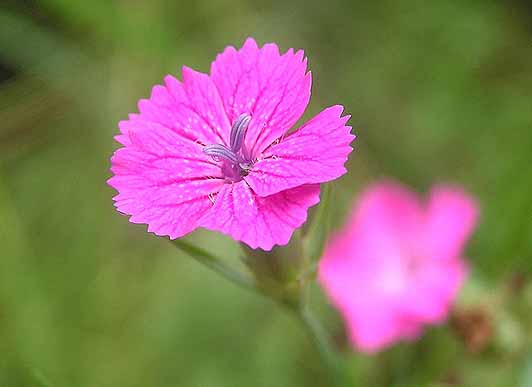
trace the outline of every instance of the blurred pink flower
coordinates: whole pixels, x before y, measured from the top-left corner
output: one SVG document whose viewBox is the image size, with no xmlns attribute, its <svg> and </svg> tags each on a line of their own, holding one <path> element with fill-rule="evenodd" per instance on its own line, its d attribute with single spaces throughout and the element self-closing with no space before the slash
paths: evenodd
<svg viewBox="0 0 532 387">
<path fill-rule="evenodd" d="M 308 208 L 319 202 L 319 184 L 338 178 L 346 172 L 344 165 L 351 150 L 350 143 L 355 139 L 346 123 L 350 116 L 341 117 L 343 108 L 338 105 L 326 109 L 291 134 L 286 133 L 302 115 L 310 99 L 311 75 L 306 70 L 307 61 L 302 51 L 289 50 L 281 55 L 277 46 L 271 43 L 259 48 L 254 40 L 249 37 L 240 51 L 228 46 L 212 63 L 210 76 L 184 67 L 182 82 L 169 75 L 165 78 L 165 86 L 154 86 L 150 99 L 139 101 L 140 114 L 131 114 L 128 120 L 119 123 L 121 134 L 115 138 L 123 145 L 112 157 L 112 177 L 108 183 L 118 191 L 114 204 L 120 212 L 131 216 L 130 222 L 148 224 L 148 231 L 175 239 L 201 227 L 226 233 L 254 248 L 271 249 L 275 244 L 287 244 L 293 232 L 305 222 Z"/>
<path fill-rule="evenodd" d="M 462 258 L 462 250 L 476 223 L 477 208 L 473 199 L 456 187 L 441 186 L 433 188 L 427 204 L 422 203 L 414 193 L 396 183 L 386 182 L 372 186 L 362 194 L 344 229 L 331 238 L 319 266 L 319 280 L 333 303 L 341 312 L 346 322 L 350 340 L 360 351 L 374 352 L 402 339 L 414 339 L 419 336 L 425 324 L 439 323 L 445 320 L 451 305 L 467 274 L 467 267 Z"/>
</svg>

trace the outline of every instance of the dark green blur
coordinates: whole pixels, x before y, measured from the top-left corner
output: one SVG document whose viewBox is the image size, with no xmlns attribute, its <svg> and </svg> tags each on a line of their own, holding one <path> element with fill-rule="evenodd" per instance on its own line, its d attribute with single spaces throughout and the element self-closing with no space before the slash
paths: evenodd
<svg viewBox="0 0 532 387">
<path fill-rule="evenodd" d="M 460 183 L 481 201 L 482 220 L 467 250 L 471 265 L 471 278 L 461 295 L 451 324 L 429 329 L 418 343 L 400 345 L 373 357 L 348 352 L 350 371 L 360 386 L 431 387 L 455 386 L 532 387 L 532 7 L 524 1 L 348 1 L 279 0 L 256 2 L 220 0 L 183 1 L 157 0 L 2 0 L 0 10 L 0 387 L 219 387 L 305 387 L 330 385 L 316 351 L 295 319 L 265 299 L 229 284 L 181 253 L 165 239 L 146 233 L 144 226 L 133 225 L 115 211 L 112 204 L 113 191 L 107 184 L 110 154 L 119 146 L 111 139 L 117 132 L 117 122 L 136 110 L 136 100 L 149 95 L 151 87 L 169 73 L 179 76 L 182 64 L 206 72 L 216 54 L 228 45 L 240 46 L 248 35 L 262 43 L 274 41 L 283 49 L 304 48 L 313 74 L 313 97 L 305 119 L 328 105 L 341 103 L 352 116 L 351 123 L 358 137 L 348 165 L 349 173 L 333 186 L 333 223 L 339 227 L 360 188 L 377 179 L 391 176 L 425 193 L 435 181 Z M 188 238 L 238 265 L 238 247 L 226 237 L 200 230 Z M 313 293 L 314 307 L 342 347 L 347 350 L 341 322 L 316 287 Z M 484 341 L 472 344 L 473 334 L 485 333 Z"/>
</svg>

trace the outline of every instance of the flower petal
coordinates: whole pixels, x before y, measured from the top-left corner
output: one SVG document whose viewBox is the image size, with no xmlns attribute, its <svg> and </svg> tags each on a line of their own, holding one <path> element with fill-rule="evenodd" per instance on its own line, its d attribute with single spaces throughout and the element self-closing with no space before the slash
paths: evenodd
<svg viewBox="0 0 532 387">
<path fill-rule="evenodd" d="M 133 121 L 137 120 L 139 116 L 139 114 L 129 114 L 129 120 L 124 120 L 119 122 L 118 126 L 120 130 L 121 134 L 114 137 L 115 140 L 121 144 L 125 146 L 127 146 L 131 144 L 131 142 L 128 134 L 129 130 L 133 125 L 134 127 Z"/>
<path fill-rule="evenodd" d="M 326 248 L 324 256 L 320 263 L 320 270 L 325 270 L 326 265 L 333 268 L 324 272 L 332 275 L 334 268 L 343 266 L 345 271 L 337 270 L 342 275 L 349 275 L 350 280 L 345 282 L 357 287 L 365 287 L 367 297 L 400 297 L 401 281 L 403 270 L 402 263 L 405 249 L 410 247 L 410 241 L 415 241 L 420 229 L 420 223 L 422 219 L 422 209 L 416 196 L 401 186 L 390 182 L 384 182 L 373 186 L 363 192 L 346 225 L 343 230 L 333 235 Z M 350 293 L 357 292 L 355 288 L 346 290 L 341 288 L 338 294 L 351 297 Z"/>
<path fill-rule="evenodd" d="M 372 186 L 362 194 L 344 229 L 332 236 L 319 265 L 319 280 L 334 304 L 342 313 L 346 321 L 351 341 L 358 349 L 372 353 L 399 339 L 413 337 L 420 329 L 417 322 L 407 320 L 402 311 L 409 285 L 408 278 L 405 274 L 402 254 L 405 243 L 413 239 L 418 232 L 421 218 L 421 207 L 416 196 L 399 185 L 386 182 Z"/>
<path fill-rule="evenodd" d="M 233 47 L 227 47 L 224 52 L 218 55 L 211 67 L 211 77 L 218 88 L 230 121 L 234 122 L 241 113 L 249 113 L 252 117 L 246 137 L 246 146 L 253 156 L 257 155 L 294 125 L 303 113 L 310 99 L 311 78 L 310 73 L 306 74 L 306 60 L 302 50 L 295 53 L 290 49 L 287 53 L 280 55 L 278 47 L 273 43 L 267 44 L 260 49 L 252 38 L 248 38 L 242 48 L 238 51 Z"/>
<path fill-rule="evenodd" d="M 411 280 L 412 284 L 406 297 L 409 302 L 404 302 L 404 313 L 417 320 L 426 323 L 441 323 L 447 317 L 449 310 L 461 287 L 467 276 L 468 271 L 466 263 L 460 259 L 453 259 L 445 261 L 434 259 L 418 268 L 415 278 Z"/>
<path fill-rule="evenodd" d="M 226 184 L 217 195 L 214 206 L 200 221 L 201 226 L 211 230 L 215 230 L 230 235 L 233 239 L 241 241 L 253 248 L 260 248 L 269 251 L 275 244 L 284 245 L 288 243 L 295 229 L 301 226 L 306 221 L 308 208 L 319 202 L 319 185 L 305 185 L 264 198 L 256 196 L 244 180 L 234 184 Z"/>
<path fill-rule="evenodd" d="M 131 216 L 130 221 L 134 223 L 147 223 L 149 231 L 159 235 L 168 235 L 172 240 L 197 228 L 197 220 L 212 206 L 211 195 L 219 191 L 223 184 L 219 167 L 208 160 L 198 144 L 183 142 L 179 135 L 168 129 L 157 124 L 136 120 L 136 129 L 130 129 L 127 134 L 130 140 L 130 145 L 117 150 L 112 158 L 112 172 L 116 175 L 107 182 L 119 192 L 114 198 L 116 206 L 120 212 Z"/>
<path fill-rule="evenodd" d="M 319 280 L 334 304 L 342 313 L 347 323 L 352 341 L 358 348 L 368 351 L 375 351 L 399 339 L 413 340 L 420 335 L 425 324 L 441 323 L 448 315 L 450 307 L 467 275 L 467 266 L 460 256 L 464 240 L 472 230 L 476 213 L 472 200 L 456 189 L 440 188 L 434 190 L 428 208 L 424 207 L 414 193 L 398 184 L 387 182 L 373 186 L 363 193 L 345 228 L 332 238 L 319 265 Z"/>
<path fill-rule="evenodd" d="M 427 236 L 430 254 L 437 259 L 447 260 L 457 257 L 474 229 L 478 215 L 478 208 L 473 198 L 458 188 L 441 186 L 432 189 L 427 218 Z"/>
<path fill-rule="evenodd" d="M 376 272 L 377 268 L 372 265 L 371 261 L 374 257 L 364 259 L 363 254 L 354 259 L 353 249 L 349 245 L 351 236 L 344 235 L 334 237 L 325 257 L 320 261 L 319 272 L 319 280 L 334 304 L 342 314 L 346 323 L 350 340 L 355 347 L 362 351 L 372 353 L 381 349 L 400 339 L 412 339 L 418 336 L 421 330 L 421 324 L 415 320 L 408 320 L 403 317 L 402 304 L 402 299 L 398 297 L 384 297 L 375 291 Z"/>
<path fill-rule="evenodd" d="M 411 336 L 419 329 L 417 325 L 407 326 L 405 332 L 401 328 L 403 325 L 398 322 L 394 309 L 390 310 L 394 306 L 378 303 L 374 303 L 369 300 L 364 304 L 358 306 L 354 313 L 345 316 L 348 326 L 349 337 L 351 341 L 358 349 L 367 353 L 374 353 L 388 346 L 397 340 Z"/>
<path fill-rule="evenodd" d="M 246 180 L 259 196 L 266 196 L 304 184 L 321 183 L 336 179 L 346 172 L 344 165 L 352 149 L 349 145 L 355 137 L 350 133 L 351 127 L 345 125 L 350 116 L 340 117 L 344 107 L 338 105 L 326 109 L 279 143 L 266 150 L 262 159 L 254 165 Z"/>
<path fill-rule="evenodd" d="M 227 143 L 230 129 L 230 125 L 217 90 L 215 86 L 208 76 L 188 68 L 183 67 L 183 83 L 169 75 L 165 77 L 165 86 L 158 85 L 153 88 L 150 98 L 139 101 L 139 109 L 141 113 L 136 119 L 157 123 L 172 130 L 184 140 L 201 143 L 205 145 L 216 143 Z M 127 130 L 127 122 L 120 125 L 121 131 Z"/>
</svg>

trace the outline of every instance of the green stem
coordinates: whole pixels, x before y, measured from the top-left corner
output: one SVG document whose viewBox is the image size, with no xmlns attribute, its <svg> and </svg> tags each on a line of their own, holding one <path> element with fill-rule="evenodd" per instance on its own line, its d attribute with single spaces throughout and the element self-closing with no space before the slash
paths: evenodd
<svg viewBox="0 0 532 387">
<path fill-rule="evenodd" d="M 257 285 L 254 279 L 248 274 L 236 270 L 224 263 L 221 259 L 210 253 L 181 239 L 177 239 L 172 241 L 175 246 L 190 256 L 203 265 L 216 272 L 225 278 L 237 285 L 264 295 L 295 312 L 299 319 L 302 323 L 310 337 L 315 344 L 325 364 L 329 370 L 331 375 L 331 380 L 336 387 L 343 387 L 347 386 L 347 379 L 342 360 L 334 350 L 330 339 L 318 320 L 313 315 L 308 306 L 294 303 L 287 304 L 282 297 L 277 297 L 272 294 L 263 292 Z M 309 271 L 310 277 L 315 271 L 311 269 Z M 308 289 L 308 284 L 303 285 Z"/>
<path fill-rule="evenodd" d="M 236 285 L 255 291 L 257 290 L 254 279 L 251 276 L 236 270 L 223 262 L 221 259 L 210 253 L 181 239 L 177 239 L 172 241 L 175 246 L 200 263 L 219 274 Z"/>
<path fill-rule="evenodd" d="M 310 263 L 308 268 L 304 269 L 301 273 L 297 278 L 297 281 L 301 281 L 304 283 L 308 283 L 309 280 L 311 280 L 315 279 L 317 272 L 318 266 L 318 262 L 312 262 L 314 263 Z"/>
<path fill-rule="evenodd" d="M 332 190 L 333 190 L 331 183 L 321 185 L 320 204 L 304 236 L 304 247 L 306 254 L 308 263 L 313 264 L 317 262 L 322 255 L 328 238 L 331 225 Z"/>
<path fill-rule="evenodd" d="M 307 305 L 298 310 L 298 316 L 310 337 L 315 344 L 321 356 L 331 375 L 334 386 L 341 387 L 347 386 L 348 381 L 342 361 L 339 357 L 334 349 L 330 339 L 320 322 L 316 319 L 308 307 Z"/>
</svg>

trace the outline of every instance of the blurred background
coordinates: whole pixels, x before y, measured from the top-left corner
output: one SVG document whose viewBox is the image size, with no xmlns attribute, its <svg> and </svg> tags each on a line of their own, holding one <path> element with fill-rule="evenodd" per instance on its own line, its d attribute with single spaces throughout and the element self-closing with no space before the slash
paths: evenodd
<svg viewBox="0 0 532 387">
<path fill-rule="evenodd" d="M 335 184 L 334 224 L 340 226 L 358 191 L 380 177 L 393 177 L 423 193 L 438 181 L 459 183 L 480 199 L 482 219 L 466 252 L 473 270 L 447 325 L 430 328 L 416 344 L 402 344 L 369 358 L 346 349 L 342 324 L 316 288 L 313 295 L 314 306 L 349 358 L 350 371 L 362 386 L 532 386 L 532 8 L 527 1 L 393 1 L 307 0 L 255 2 L 220 0 L 185 1 L 157 0 L 2 0 L 0 7 L 0 386 L 82 387 L 111 386 L 256 386 L 328 386 L 327 377 L 315 350 L 295 320 L 268 301 L 225 282 L 178 251 L 166 240 L 147 233 L 144 226 L 132 225 L 112 208 L 113 190 L 106 185 L 118 122 L 136 109 L 136 100 L 149 96 L 151 87 L 169 73 L 179 77 L 182 64 L 207 73 L 212 59 L 227 45 L 240 46 L 248 35 L 262 44 L 274 40 L 283 51 L 291 47 L 305 49 L 314 78 L 313 97 L 305 118 L 336 102 L 345 105 L 358 140 L 349 162 L 349 173 Z M 199 231 L 187 238 L 236 261 L 238 247 L 225 236 Z"/>
</svg>

